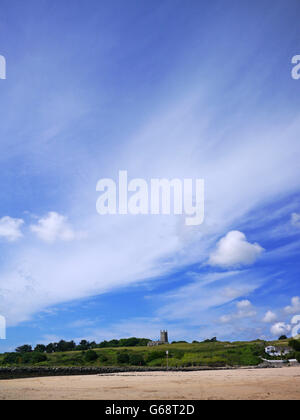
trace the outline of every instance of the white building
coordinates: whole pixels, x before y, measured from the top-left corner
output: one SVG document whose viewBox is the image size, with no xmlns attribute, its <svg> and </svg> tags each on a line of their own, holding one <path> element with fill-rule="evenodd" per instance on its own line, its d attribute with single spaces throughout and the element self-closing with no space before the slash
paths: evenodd
<svg viewBox="0 0 300 420">
<path fill-rule="evenodd" d="M 269 346 L 265 348 L 265 353 L 269 355 L 270 356 L 284 356 L 288 355 L 291 351 L 289 348 L 285 348 L 272 346 Z"/>
</svg>

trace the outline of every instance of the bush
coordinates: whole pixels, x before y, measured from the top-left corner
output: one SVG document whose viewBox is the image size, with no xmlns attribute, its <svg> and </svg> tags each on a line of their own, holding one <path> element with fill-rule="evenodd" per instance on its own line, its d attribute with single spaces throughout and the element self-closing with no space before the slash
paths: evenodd
<svg viewBox="0 0 300 420">
<path fill-rule="evenodd" d="M 130 365 L 139 366 L 141 366 L 145 364 L 144 358 L 143 355 L 137 353 L 133 353 L 129 355 L 129 361 Z"/>
<path fill-rule="evenodd" d="M 34 352 L 32 353 L 25 353 L 21 355 L 21 363 L 26 364 L 34 364 L 46 361 L 47 360 L 47 356 L 45 354 L 41 353 Z"/>
<path fill-rule="evenodd" d="M 34 352 L 30 353 L 22 353 L 24 354 L 16 353 L 9 353 L 5 354 L 2 364 L 6 365 L 6 364 L 10 365 L 23 364 L 34 364 L 46 361 L 48 360 L 46 355 L 42 353 Z"/>
<path fill-rule="evenodd" d="M 96 352 L 92 350 L 89 350 L 85 352 L 84 357 L 87 362 L 92 362 L 98 359 L 98 356 Z"/>
<path fill-rule="evenodd" d="M 98 357 L 100 361 L 100 362 L 104 362 L 108 361 L 108 357 L 104 354 L 100 353 L 98 356 Z"/>
<path fill-rule="evenodd" d="M 6 353 L 3 359 L 3 360 L 2 364 L 6 365 L 13 364 L 19 364 L 17 363 L 21 362 L 21 358 L 20 354 L 16 353 Z"/>
<path fill-rule="evenodd" d="M 38 363 L 43 362 L 48 360 L 48 359 L 46 355 L 47 354 L 35 352 L 31 354 L 30 355 L 30 361 L 33 363 Z"/>
<path fill-rule="evenodd" d="M 165 351 L 160 351 L 156 350 L 158 351 L 152 351 L 147 354 L 147 362 L 150 362 L 154 360 L 166 357 L 166 355 Z"/>
<path fill-rule="evenodd" d="M 185 354 L 183 350 L 175 349 L 173 349 L 169 351 L 169 357 L 172 358 L 182 359 L 184 355 Z"/>
<path fill-rule="evenodd" d="M 129 362 L 129 357 L 128 353 L 124 352 L 120 352 L 122 353 L 117 353 L 117 362 L 121 364 L 128 364 Z"/>
<path fill-rule="evenodd" d="M 293 339 L 289 341 L 289 346 L 294 350 L 297 352 L 300 352 L 300 341 L 298 340 Z"/>
</svg>

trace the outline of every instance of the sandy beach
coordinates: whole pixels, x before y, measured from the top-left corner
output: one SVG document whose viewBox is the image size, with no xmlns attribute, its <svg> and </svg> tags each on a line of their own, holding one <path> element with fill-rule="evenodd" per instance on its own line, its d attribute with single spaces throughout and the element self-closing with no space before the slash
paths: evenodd
<svg viewBox="0 0 300 420">
<path fill-rule="evenodd" d="M 90 399 L 125 400 L 131 399 L 142 400 L 173 399 L 177 400 L 196 399 L 208 400 L 213 399 L 253 399 L 257 400 L 280 399 L 300 400 L 300 366 L 271 369 L 250 369 L 211 371 L 181 372 L 151 372 L 85 376 L 54 377 L 5 380 L 0 381 L 0 400 L 10 399 L 17 400 L 49 400 L 53 399 L 68 400 L 86 400 Z"/>
</svg>

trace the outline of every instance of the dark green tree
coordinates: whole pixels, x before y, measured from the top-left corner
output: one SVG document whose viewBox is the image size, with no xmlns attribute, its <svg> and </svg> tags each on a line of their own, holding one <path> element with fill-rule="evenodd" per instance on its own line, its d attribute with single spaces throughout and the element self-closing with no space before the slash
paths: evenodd
<svg viewBox="0 0 300 420">
<path fill-rule="evenodd" d="M 300 341 L 298 340 L 293 339 L 289 341 L 289 346 L 294 350 L 297 352 L 300 352 Z"/>
<path fill-rule="evenodd" d="M 92 350 L 89 350 L 85 352 L 84 357 L 87 362 L 92 362 L 98 359 L 98 354 L 96 352 Z"/>
<path fill-rule="evenodd" d="M 54 352 L 55 351 L 55 347 L 53 343 L 49 343 L 46 347 L 46 353 L 47 353 L 49 354 Z"/>
<path fill-rule="evenodd" d="M 129 362 L 129 357 L 128 353 L 124 352 L 121 352 L 117 354 L 117 362 L 121 364 L 128 364 Z"/>
<path fill-rule="evenodd" d="M 37 344 L 35 348 L 34 347 L 34 352 L 42 353 L 46 352 L 46 346 L 42 344 Z"/>
<path fill-rule="evenodd" d="M 129 364 L 135 366 L 141 366 L 145 364 L 145 362 L 144 358 L 142 354 L 135 353 L 131 353 L 129 356 Z"/>
<path fill-rule="evenodd" d="M 32 352 L 32 346 L 30 345 L 25 345 L 17 347 L 15 351 L 18 353 L 27 353 Z"/>
<path fill-rule="evenodd" d="M 90 349 L 90 343 L 86 340 L 81 340 L 81 341 L 77 347 L 78 350 L 82 350 L 84 351 Z"/>
</svg>

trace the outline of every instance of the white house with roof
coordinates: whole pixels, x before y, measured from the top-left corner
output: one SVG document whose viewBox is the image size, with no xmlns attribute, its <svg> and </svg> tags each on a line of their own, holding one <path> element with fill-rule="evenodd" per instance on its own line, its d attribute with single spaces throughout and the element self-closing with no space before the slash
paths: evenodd
<svg viewBox="0 0 300 420">
<path fill-rule="evenodd" d="M 286 347 L 285 348 L 281 347 L 271 346 L 267 346 L 265 349 L 265 353 L 269 355 L 270 356 L 284 356 L 288 355 L 291 351 L 292 350 Z"/>
</svg>

